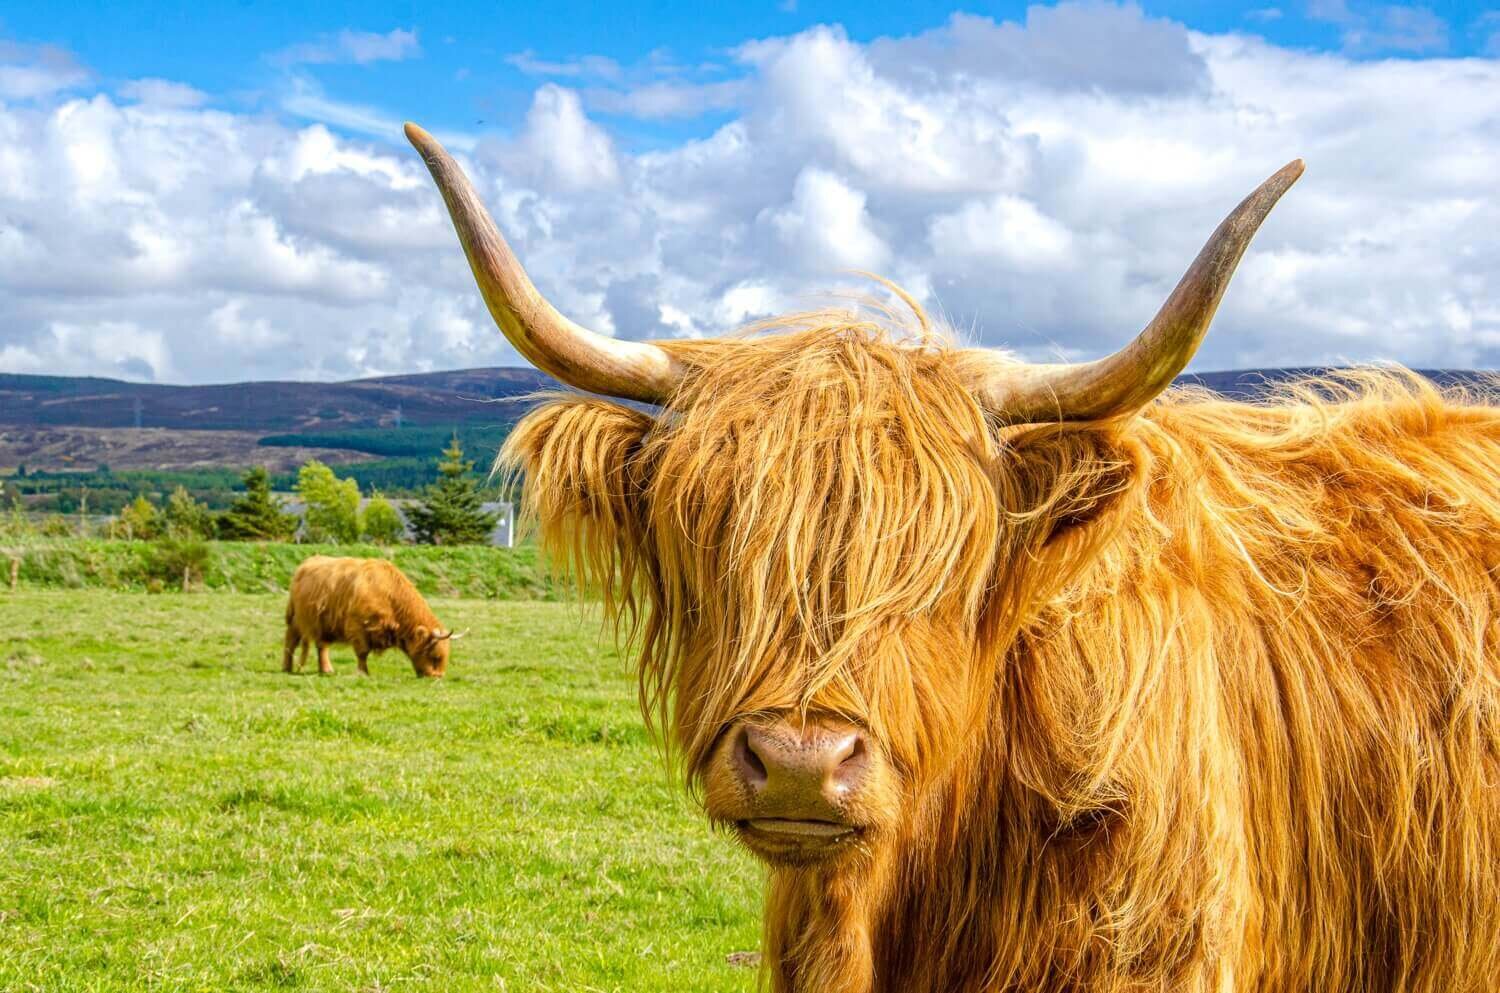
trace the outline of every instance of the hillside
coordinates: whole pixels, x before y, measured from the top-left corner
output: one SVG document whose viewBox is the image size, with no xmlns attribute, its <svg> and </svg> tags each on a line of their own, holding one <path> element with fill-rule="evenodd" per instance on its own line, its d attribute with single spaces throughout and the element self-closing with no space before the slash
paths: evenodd
<svg viewBox="0 0 1500 993">
<path fill-rule="evenodd" d="M 489 368 L 385 377 L 330 383 L 274 381 L 188 386 L 134 383 L 102 378 L 0 374 L 0 425 L 106 428 L 162 428 L 269 433 L 394 426 L 398 422 L 427 425 L 506 422 L 514 420 L 522 405 L 502 402 L 558 385 L 551 378 L 530 368 Z"/>
<path fill-rule="evenodd" d="M 186 386 L 145 384 L 98 378 L 0 374 L 0 474 L 23 464 L 32 471 L 73 473 L 107 465 L 114 470 L 181 470 L 265 465 L 285 472 L 311 456 L 332 463 L 365 462 L 367 474 L 378 463 L 399 473 L 366 480 L 387 488 L 413 485 L 430 473 L 427 465 L 455 429 L 482 462 L 497 448 L 509 426 L 528 408 L 531 395 L 558 386 L 552 379 L 530 368 L 488 368 L 374 378 L 326 384 L 282 381 Z M 1179 378 L 1236 399 L 1255 399 L 1276 382 L 1318 371 L 1307 368 L 1198 373 Z M 1483 374 L 1435 369 L 1423 373 L 1442 384 L 1477 382 Z"/>
</svg>

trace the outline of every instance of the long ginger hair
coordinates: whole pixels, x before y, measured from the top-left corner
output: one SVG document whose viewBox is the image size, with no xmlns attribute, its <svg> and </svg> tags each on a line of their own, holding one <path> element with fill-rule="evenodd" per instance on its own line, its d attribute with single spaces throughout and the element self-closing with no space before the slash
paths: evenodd
<svg viewBox="0 0 1500 993">
<path fill-rule="evenodd" d="M 1253 406 L 1179 388 L 1128 420 L 1004 427 L 992 422 L 966 387 L 965 354 L 919 321 L 911 333 L 838 312 L 785 317 L 759 335 L 662 345 L 692 370 L 659 413 L 577 395 L 555 398 L 527 415 L 505 444 L 501 463 L 525 475 L 525 505 L 546 550 L 596 595 L 639 651 L 640 701 L 694 788 L 718 735 L 736 718 L 797 710 L 835 713 L 863 725 L 897 772 L 887 815 L 856 856 L 824 867 L 772 871 L 765 915 L 765 971 L 778 993 L 1161 991 L 1480 993 L 1500 971 L 1500 409 L 1400 370 L 1363 370 L 1292 384 Z"/>
</svg>

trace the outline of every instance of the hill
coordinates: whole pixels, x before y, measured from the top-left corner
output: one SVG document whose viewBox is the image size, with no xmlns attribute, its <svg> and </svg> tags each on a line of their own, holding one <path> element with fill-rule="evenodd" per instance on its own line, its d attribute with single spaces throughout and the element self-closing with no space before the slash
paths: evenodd
<svg viewBox="0 0 1500 993">
<path fill-rule="evenodd" d="M 0 374 L 0 425 L 15 427 L 161 428 L 268 433 L 388 427 L 399 424 L 444 425 L 511 422 L 525 407 L 510 401 L 557 385 L 554 380 L 530 368 L 488 368 L 384 377 L 332 383 L 273 381 L 187 386 L 135 383 L 103 378 Z"/>
<path fill-rule="evenodd" d="M 458 431 L 469 451 L 485 462 L 537 392 L 558 388 L 556 381 L 531 368 L 484 368 L 323 383 L 274 381 L 188 386 L 146 384 L 99 378 L 0 374 L 0 474 L 24 464 L 30 471 L 73 473 L 108 465 L 113 470 L 201 470 L 261 464 L 286 472 L 310 456 L 332 463 L 360 462 L 361 483 L 389 489 L 420 485 L 431 476 L 431 461 L 452 432 Z M 1178 382 L 1200 385 L 1235 399 L 1256 399 L 1275 383 L 1321 370 L 1288 368 L 1201 373 L 1180 377 Z M 1431 369 L 1423 374 L 1443 384 L 1479 383 L 1484 373 Z"/>
</svg>

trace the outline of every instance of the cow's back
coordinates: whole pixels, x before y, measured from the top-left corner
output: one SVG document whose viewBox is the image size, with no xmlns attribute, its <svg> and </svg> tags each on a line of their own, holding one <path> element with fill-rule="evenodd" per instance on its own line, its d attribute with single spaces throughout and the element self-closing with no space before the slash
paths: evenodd
<svg viewBox="0 0 1500 993">
<path fill-rule="evenodd" d="M 1370 397 L 1308 413 L 1235 415 L 1266 420 L 1258 431 L 1217 431 L 1208 407 L 1199 431 L 1184 410 L 1176 440 L 1195 448 L 1193 489 L 1208 510 L 1203 545 L 1218 544 L 1223 557 L 1194 582 L 1179 573 L 1176 594 L 1202 613 L 1213 646 L 1203 685 L 1219 685 L 1221 704 L 1201 740 L 1226 743 L 1224 786 L 1237 785 L 1217 835 L 1240 848 L 1221 895 L 1240 888 L 1235 928 L 1252 951 L 1237 969 L 1242 988 L 1406 993 L 1486 990 L 1500 972 L 1500 638 L 1500 409 L 1444 401 L 1419 383 L 1400 387 L 1375 379 Z"/>
<path fill-rule="evenodd" d="M 302 563 L 295 572 L 290 587 L 289 611 L 295 618 L 294 622 L 306 637 L 322 641 L 346 641 L 351 627 L 365 625 L 373 608 L 378 609 L 378 603 L 366 588 L 370 560 L 324 556 L 313 556 Z"/>
</svg>

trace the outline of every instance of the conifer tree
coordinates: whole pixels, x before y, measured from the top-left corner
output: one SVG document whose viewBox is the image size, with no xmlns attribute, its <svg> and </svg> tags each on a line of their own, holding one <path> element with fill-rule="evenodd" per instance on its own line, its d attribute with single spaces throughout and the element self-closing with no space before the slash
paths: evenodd
<svg viewBox="0 0 1500 993">
<path fill-rule="evenodd" d="M 220 537 L 230 540 L 283 541 L 290 539 L 295 532 L 297 524 L 296 518 L 281 511 L 279 502 L 271 495 L 269 477 L 265 467 L 254 467 L 243 476 L 247 492 L 233 503 L 228 511 L 219 516 L 217 526 Z"/>
<path fill-rule="evenodd" d="M 418 542 L 443 545 L 487 542 L 499 516 L 485 511 L 477 480 L 472 476 L 473 462 L 466 459 L 456 433 L 443 453 L 444 459 L 439 464 L 440 479 L 427 488 L 423 501 L 408 511 L 409 520 Z"/>
</svg>

